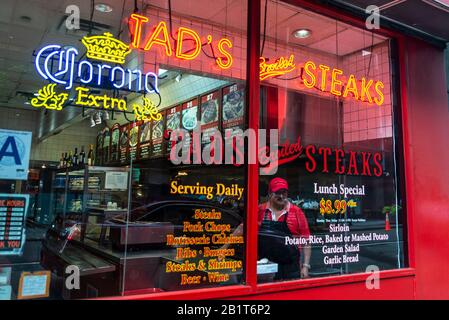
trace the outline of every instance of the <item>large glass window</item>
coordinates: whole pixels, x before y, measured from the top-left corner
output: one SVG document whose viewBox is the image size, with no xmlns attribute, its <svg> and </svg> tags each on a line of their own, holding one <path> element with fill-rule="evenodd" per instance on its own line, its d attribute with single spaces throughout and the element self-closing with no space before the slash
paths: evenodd
<svg viewBox="0 0 449 320">
<path fill-rule="evenodd" d="M 246 42 L 247 6 L 245 1 L 165 1 L 109 1 L 105 4 L 73 0 L 70 7 L 54 1 L 43 6 L 35 1 L 22 0 L 3 4 L 2 32 L 9 35 L 0 52 L 0 239 L 0 299 L 29 299 L 36 298 L 69 299 L 114 296 L 216 287 L 244 283 L 244 236 L 233 234 L 237 228 L 243 229 L 245 218 L 246 180 L 244 165 L 227 165 L 219 161 L 217 140 L 227 130 L 244 130 L 246 126 Z"/>
<path fill-rule="evenodd" d="M 396 110 L 392 77 L 391 48 L 392 40 L 321 15 L 276 1 L 268 0 L 261 13 L 262 18 L 260 67 L 262 96 L 260 126 L 265 129 L 274 129 L 278 131 L 277 171 L 262 167 L 260 176 L 259 237 L 259 269 L 269 268 L 273 271 L 270 277 L 259 278 L 261 282 L 340 275 L 352 273 L 401 268 L 406 267 L 403 232 L 404 216 L 398 168 Z"/>
</svg>

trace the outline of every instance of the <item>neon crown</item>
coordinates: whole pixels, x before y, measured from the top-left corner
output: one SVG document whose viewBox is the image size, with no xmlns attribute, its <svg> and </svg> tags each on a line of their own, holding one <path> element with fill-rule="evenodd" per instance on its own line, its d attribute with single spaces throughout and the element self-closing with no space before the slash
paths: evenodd
<svg viewBox="0 0 449 320">
<path fill-rule="evenodd" d="M 81 42 L 84 44 L 87 50 L 87 57 L 93 59 L 110 62 L 121 64 L 125 63 L 125 58 L 131 51 L 130 47 L 123 42 L 117 39 L 113 38 L 112 34 L 107 31 L 104 35 L 98 36 L 84 37 Z"/>
</svg>

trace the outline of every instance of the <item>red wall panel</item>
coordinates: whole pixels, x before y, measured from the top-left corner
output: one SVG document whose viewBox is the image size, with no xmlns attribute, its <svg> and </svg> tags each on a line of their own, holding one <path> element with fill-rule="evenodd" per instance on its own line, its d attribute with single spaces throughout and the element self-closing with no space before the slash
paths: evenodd
<svg viewBox="0 0 449 320">
<path fill-rule="evenodd" d="M 413 207 L 409 208 L 413 227 L 411 231 L 413 256 L 416 270 L 416 299 L 449 299 L 449 175 L 449 111 L 445 76 L 444 71 L 444 56 L 443 51 L 432 47 L 418 40 L 408 39 L 402 43 L 405 54 L 403 62 L 405 62 L 406 106 L 405 133 L 409 140 L 405 142 L 409 154 L 407 167 L 408 171 L 407 177 L 409 188 L 406 193 L 412 202 Z"/>
</svg>

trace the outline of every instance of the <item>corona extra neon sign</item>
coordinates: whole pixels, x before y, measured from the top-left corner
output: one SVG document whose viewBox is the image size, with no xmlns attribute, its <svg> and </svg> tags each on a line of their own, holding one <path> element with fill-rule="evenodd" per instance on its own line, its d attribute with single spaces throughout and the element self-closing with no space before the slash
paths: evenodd
<svg viewBox="0 0 449 320">
<path fill-rule="evenodd" d="M 36 56 L 35 63 L 35 67 L 40 76 L 49 81 L 60 85 L 64 85 L 65 89 L 69 90 L 73 88 L 75 84 L 82 84 L 97 87 L 109 86 L 116 89 L 125 89 L 140 92 L 152 93 L 159 92 L 158 85 L 158 78 L 156 74 L 152 72 L 148 72 L 144 74 L 138 69 L 125 69 L 120 66 L 113 66 L 106 64 L 99 64 L 93 63 L 87 60 L 76 60 L 79 53 L 77 49 L 72 47 L 67 49 L 62 48 L 60 45 L 48 45 L 39 50 Z M 108 62 L 120 63 L 124 63 L 126 55 L 130 52 L 129 46 L 127 46 L 122 42 L 113 38 L 107 33 L 103 36 L 86 37 L 81 40 L 87 49 L 87 55 L 89 58 Z"/>
</svg>

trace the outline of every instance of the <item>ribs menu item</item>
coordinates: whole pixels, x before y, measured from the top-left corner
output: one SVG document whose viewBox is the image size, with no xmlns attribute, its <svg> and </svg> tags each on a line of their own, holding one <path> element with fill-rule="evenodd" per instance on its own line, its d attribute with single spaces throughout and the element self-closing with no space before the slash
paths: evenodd
<svg viewBox="0 0 449 320">
<path fill-rule="evenodd" d="M 167 153 L 170 153 L 172 144 L 171 140 L 170 142 L 171 132 L 174 130 L 180 129 L 181 123 L 181 114 L 182 106 L 179 106 L 172 108 L 167 111 L 167 120 L 166 129 L 168 133 L 167 149 Z"/>
<path fill-rule="evenodd" d="M 139 158 L 142 159 L 147 159 L 150 157 L 151 139 L 151 122 L 144 122 L 140 127 L 140 137 Z"/>
<path fill-rule="evenodd" d="M 163 152 L 163 142 L 164 124 L 165 120 L 164 113 L 162 113 L 163 116 L 161 120 L 152 122 L 152 130 L 151 134 L 152 138 L 152 156 L 161 156 Z"/>
<path fill-rule="evenodd" d="M 219 90 L 212 93 L 201 97 L 201 120 L 202 142 L 202 146 L 206 145 L 210 143 L 210 134 L 214 129 L 218 129 L 219 125 Z"/>
<path fill-rule="evenodd" d="M 223 123 L 223 129 L 232 128 L 243 128 L 244 122 L 245 96 L 245 88 L 243 85 L 235 84 L 234 85 L 227 87 L 223 89 L 223 107 L 222 111 Z"/>
</svg>

